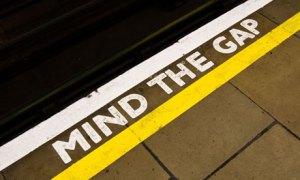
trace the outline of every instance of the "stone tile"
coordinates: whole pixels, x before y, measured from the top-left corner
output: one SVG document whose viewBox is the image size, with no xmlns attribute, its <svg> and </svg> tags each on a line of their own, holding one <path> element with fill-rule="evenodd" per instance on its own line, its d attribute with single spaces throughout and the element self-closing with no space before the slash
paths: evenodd
<svg viewBox="0 0 300 180">
<path fill-rule="evenodd" d="M 286 20 L 294 15 L 298 12 L 300 11 L 300 1 L 298 0 L 275 0 L 265 7 L 259 11 L 261 13 L 269 18 L 273 21 L 279 24 L 283 23 Z M 300 32 L 298 32 L 297 35 L 300 36 Z"/>
<path fill-rule="evenodd" d="M 268 179 L 272 180 L 279 179 L 288 179 L 293 180 L 300 179 L 300 142 L 293 136 L 280 126 L 277 125 L 272 128 L 265 134 L 251 145 L 228 164 L 215 175 L 212 179 L 262 179 L 266 180 Z"/>
<path fill-rule="evenodd" d="M 299 49 L 300 45 L 300 39 L 293 37 L 283 43 L 233 79 L 232 82 L 252 99 L 269 112 L 277 119 L 299 136 L 300 134 L 300 112 L 299 114 L 300 106 L 300 85 L 299 81 L 300 77 L 300 53 Z"/>
<path fill-rule="evenodd" d="M 145 180 L 150 179 L 148 180 L 159 179 L 169 179 L 168 175 L 152 157 L 145 148 L 141 145 L 139 145 L 139 146 L 135 148 L 130 152 L 125 155 L 110 166 L 94 177 L 93 179 L 102 179 L 100 180 L 106 179 L 110 180 L 111 179 L 124 179 L 132 180 L 137 179 L 137 180 L 141 179 Z"/>
<path fill-rule="evenodd" d="M 196 179 L 203 178 L 213 171 L 219 165 L 223 162 L 239 149 L 246 143 L 272 122 L 272 119 L 247 98 L 243 95 L 230 84 L 226 84 L 206 98 L 156 134 L 146 141 L 146 143 L 166 166 L 180 179 Z"/>
<path fill-rule="evenodd" d="M 130 179 L 139 178 L 139 179 L 147 177 L 146 179 L 168 179 L 168 175 L 152 157 L 145 148 L 141 144 L 118 160 L 106 169 L 104 170 L 94 177 L 96 179 Z M 28 179 L 49 179 L 65 169 L 58 165 L 60 164 L 54 163 L 48 159 L 43 158 L 48 155 L 43 151 L 35 158 L 27 158 L 27 160 L 22 163 L 15 166 L 3 172 L 8 179 L 24 179 L 25 176 Z M 46 163 L 41 163 L 38 161 L 46 161 Z M 40 165 L 34 165 L 38 163 Z"/>
</svg>

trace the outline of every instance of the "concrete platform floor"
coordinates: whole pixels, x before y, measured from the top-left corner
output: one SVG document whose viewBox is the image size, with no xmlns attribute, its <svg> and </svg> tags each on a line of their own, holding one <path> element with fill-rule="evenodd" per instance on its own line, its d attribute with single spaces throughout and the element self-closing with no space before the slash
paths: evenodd
<svg viewBox="0 0 300 180">
<path fill-rule="evenodd" d="M 92 178 L 94 179 L 239 179 L 300 179 L 300 66 L 300 32 L 297 32 L 266 55 L 183 114 L 112 164 Z M 1 172 L 0 179 L 49 179 L 67 167 L 54 153 L 51 142 Z M 275 0 L 262 9 L 249 16 L 259 22 L 260 38 L 264 35 L 300 11 L 300 1 L 290 0 Z M 146 97 L 158 97 L 148 102 L 150 107 L 149 111 L 165 101 L 170 96 L 161 93 L 161 89 L 150 90 L 143 86 L 135 88 L 126 93 L 139 91 Z M 214 61 L 216 65 L 221 64 L 233 55 L 216 54 L 210 42 L 201 45 L 200 52 Z M 71 155 L 75 161 L 81 158 L 85 152 L 81 151 Z M 194 80 L 184 77 L 186 84 L 192 84 Z M 175 93 L 181 90 L 173 84 L 172 86 Z M 122 132 L 116 126 L 114 132 Z M 257 40 L 254 39 L 246 42 L 249 44 Z M 68 132 L 60 138 L 67 138 Z M 221 34 L 227 37 L 228 31 Z M 103 138 L 103 143 L 110 139 Z M 117 102 L 113 101 L 108 106 Z M 242 51 L 245 47 L 238 49 Z M 233 26 L 238 28 L 238 24 Z M 129 122 L 129 126 L 134 122 Z"/>
</svg>

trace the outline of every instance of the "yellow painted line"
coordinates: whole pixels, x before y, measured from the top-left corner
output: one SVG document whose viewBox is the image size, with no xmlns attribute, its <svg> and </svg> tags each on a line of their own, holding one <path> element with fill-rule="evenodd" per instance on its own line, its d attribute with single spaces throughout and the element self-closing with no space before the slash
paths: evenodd
<svg viewBox="0 0 300 180">
<path fill-rule="evenodd" d="M 295 33 L 300 30 L 300 13 L 298 13 L 285 22 L 235 55 L 219 66 L 177 94 L 157 108 L 123 131 L 78 161 L 56 176 L 54 179 L 89 179 L 111 164 L 153 134 L 192 107 L 215 90 L 235 76 L 270 51 Z"/>
</svg>

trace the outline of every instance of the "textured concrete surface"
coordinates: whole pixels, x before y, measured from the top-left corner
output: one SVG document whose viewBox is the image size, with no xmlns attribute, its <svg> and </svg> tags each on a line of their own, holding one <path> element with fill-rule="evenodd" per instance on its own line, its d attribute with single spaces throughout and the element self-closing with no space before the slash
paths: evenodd
<svg viewBox="0 0 300 180">
<path fill-rule="evenodd" d="M 146 143 L 161 160 L 179 179 L 196 179 L 203 178 L 211 172 L 220 164 L 228 158 L 272 122 L 271 118 L 261 110 L 252 102 L 232 86 L 228 84 L 216 91 L 204 100 L 184 114 L 174 122 L 169 125 L 150 138 Z"/>
<path fill-rule="evenodd" d="M 256 63 L 254 64 L 232 80 L 233 84 L 239 88 L 260 106 L 273 115 L 277 120 L 281 122 L 299 136 L 300 134 L 300 115 L 299 111 L 300 107 L 300 86 L 299 82 L 300 76 L 300 53 L 299 49 L 300 45 L 300 38 L 292 37 L 271 52 Z"/>
<path fill-rule="evenodd" d="M 96 176 L 95 175 L 95 179 L 132 179 L 134 176 L 138 179 L 168 179 L 168 175 L 142 145 L 139 145 L 116 162 Z M 28 157 L 23 161 L 14 165 L 14 166 L 3 172 L 8 179 L 24 179 L 25 176 L 27 180 L 28 179 L 51 179 L 56 173 L 61 171 L 61 169 L 65 169 L 65 167 L 53 160 L 55 153 L 44 150 L 40 151 L 35 153 L 34 152 L 35 156 Z"/>
<path fill-rule="evenodd" d="M 300 144 L 298 140 L 283 128 L 277 124 L 267 132 L 243 152 L 241 153 L 226 166 L 217 173 L 212 179 L 262 179 L 266 180 L 285 179 L 295 180 L 300 179 Z"/>
<path fill-rule="evenodd" d="M 139 145 L 139 146 L 135 148 L 120 159 L 115 163 L 109 167 L 104 170 L 93 178 L 94 179 L 129 179 L 142 179 L 146 180 L 161 179 L 167 179 L 170 177 L 169 176 L 160 166 L 146 150 L 142 145 Z"/>
</svg>

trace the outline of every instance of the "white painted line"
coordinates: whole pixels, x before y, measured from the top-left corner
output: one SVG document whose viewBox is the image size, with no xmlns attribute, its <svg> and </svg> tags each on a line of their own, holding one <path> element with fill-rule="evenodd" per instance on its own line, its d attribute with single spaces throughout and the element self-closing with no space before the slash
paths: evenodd
<svg viewBox="0 0 300 180">
<path fill-rule="evenodd" d="M 44 144 L 91 114 L 122 94 L 157 72 L 175 61 L 228 28 L 274 0 L 249 0 L 226 13 L 203 26 L 181 39 L 176 43 L 167 48 L 136 66 L 97 89 L 97 92 L 93 92 L 91 98 L 83 98 L 74 103 L 60 112 L 27 131 L 0 147 L 0 170 L 2 170 L 25 156 L 40 146 Z"/>
</svg>

